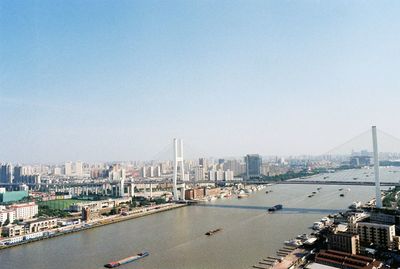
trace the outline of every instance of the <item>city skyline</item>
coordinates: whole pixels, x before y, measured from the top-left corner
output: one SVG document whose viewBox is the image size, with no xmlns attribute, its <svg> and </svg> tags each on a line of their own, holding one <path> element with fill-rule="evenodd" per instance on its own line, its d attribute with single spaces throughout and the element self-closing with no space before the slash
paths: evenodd
<svg viewBox="0 0 400 269">
<path fill-rule="evenodd" d="M 249 152 L 264 155 L 319 155 L 374 125 L 400 138 L 400 128 L 392 123 L 400 96 L 397 74 L 399 67 L 399 37 L 393 34 L 399 27 L 398 11 L 400 3 L 367 1 L 359 2 L 280 1 L 273 2 L 253 1 L 246 5 L 239 1 L 198 2 L 184 1 L 129 1 L 92 3 L 84 1 L 53 2 L 49 1 L 27 2 L 1 1 L 0 6 L 0 91 L 1 139 L 0 160 L 25 163 L 55 163 L 69 160 L 102 161 L 150 159 L 176 136 L 211 156 L 243 156 Z"/>
</svg>

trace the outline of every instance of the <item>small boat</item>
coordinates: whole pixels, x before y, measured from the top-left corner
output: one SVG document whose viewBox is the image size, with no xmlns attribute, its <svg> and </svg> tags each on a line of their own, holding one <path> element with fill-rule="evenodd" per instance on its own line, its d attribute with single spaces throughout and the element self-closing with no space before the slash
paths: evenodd
<svg viewBox="0 0 400 269">
<path fill-rule="evenodd" d="M 321 222 L 314 222 L 312 228 L 312 229 L 317 230 L 319 230 L 325 225 Z"/>
<path fill-rule="evenodd" d="M 276 205 L 272 207 L 271 206 L 268 210 L 269 212 L 273 212 L 279 210 L 280 210 L 284 207 L 280 204 L 279 204 L 277 205 Z"/>
<path fill-rule="evenodd" d="M 317 240 L 317 238 L 315 237 L 310 237 L 312 238 L 308 238 L 303 244 L 308 245 L 313 245 Z"/>
<path fill-rule="evenodd" d="M 313 197 L 315 195 L 310 194 L 312 195 L 308 195 L 309 198 Z"/>
<path fill-rule="evenodd" d="M 344 189 L 342 188 L 337 189 L 340 191 L 341 191 Z"/>
<path fill-rule="evenodd" d="M 344 194 L 342 193 L 338 196 L 343 197 L 344 197 Z"/>
<path fill-rule="evenodd" d="M 221 229 L 223 228 L 217 228 L 219 229 L 211 230 L 205 233 L 205 235 L 210 236 L 215 234 L 216 233 L 223 230 Z"/>
<path fill-rule="evenodd" d="M 317 190 L 321 190 L 322 188 L 323 187 L 318 187 Z"/>
<path fill-rule="evenodd" d="M 143 252 L 133 256 L 127 257 L 127 258 L 112 262 L 105 264 L 104 267 L 109 268 L 114 268 L 119 266 L 122 265 L 138 260 L 145 257 L 149 255 L 149 253 L 147 252 Z"/>
<path fill-rule="evenodd" d="M 298 247 L 302 245 L 304 243 L 300 242 L 302 241 L 297 239 L 294 239 L 285 241 L 284 242 L 285 245 Z"/>
<path fill-rule="evenodd" d="M 246 194 L 239 194 L 238 197 L 238 199 L 246 198 L 250 195 Z"/>
<path fill-rule="evenodd" d="M 353 202 L 349 207 L 349 209 L 357 209 L 361 207 L 361 202 L 359 201 L 355 201 L 357 202 Z"/>
</svg>

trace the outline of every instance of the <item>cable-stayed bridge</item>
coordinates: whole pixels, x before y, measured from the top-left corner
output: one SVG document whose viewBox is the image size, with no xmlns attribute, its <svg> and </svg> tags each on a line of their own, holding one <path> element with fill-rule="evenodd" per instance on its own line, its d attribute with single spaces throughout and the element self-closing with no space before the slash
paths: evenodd
<svg viewBox="0 0 400 269">
<path fill-rule="evenodd" d="M 333 179 L 325 180 L 312 177 L 306 180 L 300 178 L 276 182 L 272 183 L 281 184 L 338 185 L 377 186 L 399 186 L 399 180 L 385 180 L 384 177 L 380 183 L 379 172 L 379 162 L 374 160 L 400 160 L 400 145 L 400 139 L 379 130 L 373 127 L 372 130 L 368 130 L 358 135 L 344 143 L 318 156 L 314 156 L 310 159 L 310 163 L 317 161 L 328 166 L 335 170 L 335 164 L 342 163 L 347 163 L 348 166 L 361 167 L 374 167 L 374 172 L 370 172 L 371 178 L 368 180 L 345 180 L 354 178 L 359 172 L 355 169 L 345 169 L 340 171 L 340 180 Z M 179 139 L 174 139 L 173 144 L 169 143 L 160 151 L 151 158 L 155 162 L 162 160 L 170 160 L 173 164 L 173 173 L 159 178 L 131 178 L 120 180 L 88 180 L 80 181 L 70 180 L 65 182 L 55 183 L 24 183 L 29 186 L 60 189 L 69 188 L 102 188 L 106 187 L 113 188 L 120 188 L 120 194 L 123 187 L 134 188 L 133 185 L 150 185 L 150 190 L 153 185 L 164 184 L 172 189 L 176 200 L 178 200 L 184 190 L 186 185 L 194 185 L 202 183 L 210 183 L 223 184 L 227 182 L 204 180 L 200 180 L 194 181 L 190 178 L 186 178 L 185 169 L 185 160 L 191 160 L 208 155 L 198 150 L 194 150 L 192 146 L 185 144 L 185 153 L 183 150 L 183 141 Z M 229 180 L 229 183 L 260 184 L 271 183 L 260 179 L 244 180 L 235 180 Z M 22 183 L 18 183 L 2 182 L 0 186 L 15 187 Z M 376 183 L 378 177 L 378 185 Z M 400 161 L 398 163 L 400 167 Z"/>
</svg>

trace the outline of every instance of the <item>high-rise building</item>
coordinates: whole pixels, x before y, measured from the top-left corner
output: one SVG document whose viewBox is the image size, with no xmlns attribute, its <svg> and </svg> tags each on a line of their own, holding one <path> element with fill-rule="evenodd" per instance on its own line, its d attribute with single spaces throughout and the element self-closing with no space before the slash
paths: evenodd
<svg viewBox="0 0 400 269">
<path fill-rule="evenodd" d="M 75 176 L 78 177 L 82 177 L 83 175 L 83 165 L 81 161 L 77 161 L 75 164 Z"/>
<path fill-rule="evenodd" d="M 14 178 L 14 172 L 13 165 L 10 163 L 6 163 L 8 164 L 3 164 L 1 165 L 0 174 L 0 182 L 3 183 L 12 183 Z"/>
<path fill-rule="evenodd" d="M 194 167 L 194 180 L 197 181 L 204 181 L 205 179 L 205 169 L 201 166 L 198 166 Z"/>
<path fill-rule="evenodd" d="M 245 156 L 246 170 L 246 178 L 247 180 L 252 179 L 259 179 L 261 176 L 261 170 L 262 160 L 260 155 L 256 154 L 249 154 Z"/>
<path fill-rule="evenodd" d="M 72 162 L 66 162 L 64 166 L 64 175 L 67 176 L 72 176 Z"/>
<path fill-rule="evenodd" d="M 234 179 L 234 175 L 233 171 L 228 170 L 224 172 L 224 180 L 227 181 L 232 181 Z"/>
<path fill-rule="evenodd" d="M 229 170 L 233 172 L 234 176 L 238 176 L 244 173 L 244 170 L 242 165 L 240 161 L 236 160 L 226 160 L 224 164 L 224 170 Z"/>
<path fill-rule="evenodd" d="M 215 180 L 218 181 L 223 181 L 224 179 L 224 171 L 220 170 L 217 170 L 215 173 Z"/>
<path fill-rule="evenodd" d="M 199 166 L 201 166 L 206 169 L 208 168 L 208 163 L 206 158 L 199 158 Z"/>
<path fill-rule="evenodd" d="M 147 173 L 148 177 L 153 178 L 154 176 L 154 167 L 153 166 L 149 166 L 148 169 L 148 175 Z"/>
<path fill-rule="evenodd" d="M 21 177 L 25 174 L 23 172 L 23 167 L 19 165 L 15 165 L 13 173 L 14 179 L 15 182 L 19 182 L 21 181 Z"/>
<path fill-rule="evenodd" d="M 154 174 L 155 177 L 161 177 L 161 168 L 159 165 L 155 167 Z"/>
<path fill-rule="evenodd" d="M 145 166 L 144 165 L 141 169 L 141 177 L 146 178 L 147 176 L 147 170 Z"/>
</svg>

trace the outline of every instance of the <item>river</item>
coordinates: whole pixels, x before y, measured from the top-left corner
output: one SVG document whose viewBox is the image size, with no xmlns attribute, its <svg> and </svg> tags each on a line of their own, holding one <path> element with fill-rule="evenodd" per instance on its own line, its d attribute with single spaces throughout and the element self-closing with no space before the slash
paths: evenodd
<svg viewBox="0 0 400 269">
<path fill-rule="evenodd" d="M 249 198 L 219 200 L 199 206 L 190 206 L 101 227 L 0 251 L 0 268 L 15 269 L 42 269 L 55 268 L 59 269 L 100 268 L 107 262 L 129 256 L 145 250 L 150 252 L 150 256 L 136 262 L 119 267 L 122 268 L 161 268 L 165 269 L 194 268 L 249 268 L 263 257 L 275 255 L 275 251 L 283 245 L 283 241 L 291 238 L 301 233 L 308 232 L 312 223 L 329 214 L 344 209 L 352 202 L 357 200 L 365 202 L 373 196 L 374 187 L 352 186 L 350 192 L 345 186 L 346 193 L 345 197 L 339 197 L 339 186 L 324 186 L 313 198 L 308 198 L 309 193 L 316 190 L 317 186 L 307 185 L 274 185 L 269 188 L 274 191 L 267 194 L 263 191 L 252 193 Z M 284 205 L 284 210 L 271 214 L 267 214 L 267 208 L 279 203 Z M 209 238 L 203 234 L 210 229 L 222 227 L 222 231 Z"/>
</svg>

